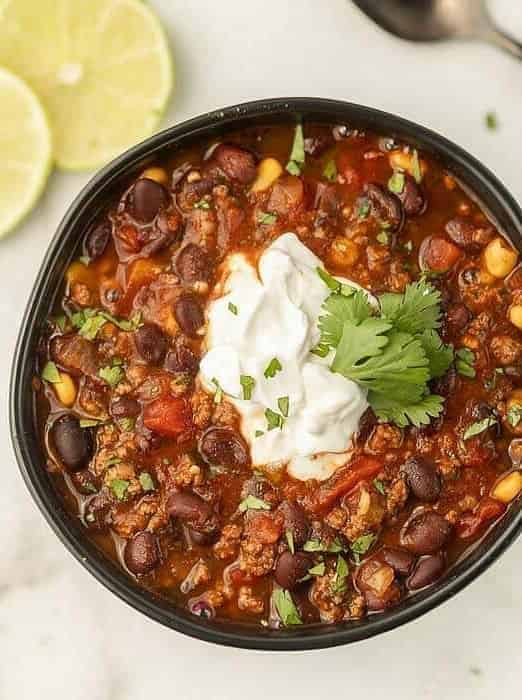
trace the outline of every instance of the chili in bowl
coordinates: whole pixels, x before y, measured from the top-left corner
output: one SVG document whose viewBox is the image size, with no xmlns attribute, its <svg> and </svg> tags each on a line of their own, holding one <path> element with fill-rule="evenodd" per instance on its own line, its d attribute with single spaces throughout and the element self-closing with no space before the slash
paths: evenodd
<svg viewBox="0 0 522 700">
<path fill-rule="evenodd" d="M 308 648 L 346 642 L 395 626 L 440 602 L 484 568 L 519 531 L 522 445 L 522 272 L 519 266 L 520 211 L 494 177 L 456 147 L 421 128 L 371 109 L 327 101 L 292 100 L 252 105 L 195 120 L 154 137 L 116 161 L 88 186 L 64 221 L 34 291 L 37 308 L 26 315 L 13 381 L 12 421 L 15 445 L 29 487 L 62 537 L 111 588 L 148 614 L 191 634 L 224 643 L 263 648 Z"/>
</svg>

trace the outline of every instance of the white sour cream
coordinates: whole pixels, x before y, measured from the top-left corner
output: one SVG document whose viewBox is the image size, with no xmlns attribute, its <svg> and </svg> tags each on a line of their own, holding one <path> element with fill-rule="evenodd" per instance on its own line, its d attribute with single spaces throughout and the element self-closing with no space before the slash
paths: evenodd
<svg viewBox="0 0 522 700">
<path fill-rule="evenodd" d="M 206 353 L 201 361 L 200 378 L 206 390 L 216 391 L 216 381 L 241 416 L 241 431 L 250 448 L 253 466 L 286 464 L 289 473 L 297 479 L 326 479 L 345 462 L 361 417 L 368 405 L 365 391 L 352 381 L 330 371 L 331 358 L 320 358 L 309 352 L 320 341 L 317 320 L 329 291 L 315 270 L 323 264 L 292 232 L 281 236 L 262 253 L 257 271 L 242 254 L 232 254 L 225 262 L 220 297 L 209 303 Z M 281 429 L 267 430 L 266 408 L 281 413 L 277 400 L 288 398 L 288 414 Z M 256 380 L 251 399 L 244 401 L 240 378 L 243 374 Z M 264 377 L 265 369 L 275 357 L 283 368 L 271 378 Z M 341 281 L 357 286 L 347 280 Z"/>
</svg>

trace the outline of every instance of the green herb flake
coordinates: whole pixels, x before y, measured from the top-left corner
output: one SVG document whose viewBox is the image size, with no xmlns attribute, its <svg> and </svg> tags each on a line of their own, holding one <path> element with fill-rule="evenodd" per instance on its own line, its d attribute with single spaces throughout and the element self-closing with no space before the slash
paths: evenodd
<svg viewBox="0 0 522 700">
<path fill-rule="evenodd" d="M 283 625 L 286 626 L 298 625 L 302 624 L 302 619 L 289 591 L 282 589 L 275 589 L 272 594 L 272 601 Z"/>
<path fill-rule="evenodd" d="M 105 462 L 105 466 L 112 466 L 118 464 L 122 462 L 122 459 L 116 456 L 110 458 Z"/>
<path fill-rule="evenodd" d="M 218 380 L 215 377 L 211 380 L 214 385 L 216 389 L 214 396 L 214 401 L 216 404 L 220 404 L 222 400 L 223 396 L 223 390 Z"/>
<path fill-rule="evenodd" d="M 275 357 L 270 360 L 270 361 L 264 371 L 264 376 L 266 379 L 270 378 L 274 378 L 276 374 L 282 370 L 282 366 L 279 360 Z"/>
<path fill-rule="evenodd" d="M 96 419 L 82 418 L 79 422 L 80 427 L 83 428 L 95 427 L 101 424 L 104 421 L 101 421 Z"/>
<path fill-rule="evenodd" d="M 333 292 L 339 292 L 341 287 L 341 283 L 336 278 L 331 275 L 323 268 L 319 266 L 315 268 L 318 275 L 327 287 Z"/>
<path fill-rule="evenodd" d="M 388 245 L 390 241 L 390 237 L 388 233 L 384 230 L 382 230 L 377 234 L 376 239 L 381 245 Z"/>
<path fill-rule="evenodd" d="M 210 208 L 210 202 L 203 198 L 194 204 L 193 207 L 195 209 L 205 210 L 209 210 Z"/>
<path fill-rule="evenodd" d="M 253 392 L 256 382 L 254 378 L 248 375 L 240 375 L 240 384 L 242 388 L 243 392 L 243 400 L 251 400 Z"/>
<path fill-rule="evenodd" d="M 109 313 L 105 311 L 102 311 L 98 314 L 115 325 L 121 330 L 128 332 L 132 332 L 136 330 L 142 325 L 141 313 L 139 312 L 133 315 L 130 320 L 118 318 Z"/>
<path fill-rule="evenodd" d="M 507 415 L 507 419 L 509 423 L 512 427 L 517 427 L 520 422 L 522 418 L 522 405 L 514 405 L 508 410 Z"/>
<path fill-rule="evenodd" d="M 263 434 L 264 436 L 264 431 L 260 430 L 256 430 L 255 433 L 255 437 L 257 438 L 262 436 Z"/>
<path fill-rule="evenodd" d="M 283 397 L 278 398 L 278 406 L 279 410 L 283 417 L 287 418 L 289 413 L 289 399 L 288 395 Z"/>
<path fill-rule="evenodd" d="M 325 573 L 326 568 L 324 562 L 320 562 L 314 566 L 309 569 L 308 570 L 308 574 L 311 576 L 323 576 Z"/>
<path fill-rule="evenodd" d="M 234 304 L 231 302 L 229 302 L 228 305 L 228 310 L 233 314 L 237 316 L 238 314 L 238 307 Z"/>
<path fill-rule="evenodd" d="M 371 206 L 369 200 L 363 199 L 358 203 L 357 214 L 357 218 L 361 220 L 366 219 L 369 215 L 371 210 Z"/>
<path fill-rule="evenodd" d="M 105 366 L 100 369 L 98 373 L 99 376 L 112 387 L 117 386 L 124 377 L 124 373 L 123 369 L 119 366 Z"/>
<path fill-rule="evenodd" d="M 262 225 L 274 225 L 277 220 L 277 216 L 275 213 L 263 212 L 258 215 L 257 221 Z"/>
<path fill-rule="evenodd" d="M 139 479 L 142 489 L 147 492 L 150 491 L 154 491 L 155 487 L 154 482 L 149 472 L 141 472 L 139 475 Z"/>
<path fill-rule="evenodd" d="M 497 424 L 497 420 L 491 416 L 485 418 L 470 425 L 464 432 L 463 436 L 463 440 L 467 440 L 473 437 L 478 435 Z"/>
<path fill-rule="evenodd" d="M 319 357 L 323 358 L 327 356 L 329 354 L 330 348 L 326 345 L 320 343 L 309 351 L 311 352 L 311 353 Z"/>
<path fill-rule="evenodd" d="M 286 530 L 285 537 L 286 535 L 286 539 L 290 552 L 295 555 L 295 548 L 293 532 L 290 530 Z"/>
<path fill-rule="evenodd" d="M 135 425 L 135 419 L 128 417 L 117 420 L 120 428 L 123 432 L 131 432 L 133 429 Z"/>
<path fill-rule="evenodd" d="M 346 579 L 349 574 L 349 568 L 347 563 L 345 559 L 339 554 L 337 558 L 336 567 L 335 573 L 332 582 L 332 591 L 335 593 L 342 593 L 346 591 L 347 586 Z"/>
<path fill-rule="evenodd" d="M 95 315 L 87 318 L 78 331 L 81 336 L 91 341 L 95 339 L 98 333 L 102 326 L 106 323 L 106 319 L 101 315 Z"/>
<path fill-rule="evenodd" d="M 396 194 L 400 194 L 403 192 L 405 185 L 405 177 L 404 173 L 399 172 L 395 171 L 388 181 L 388 188 L 392 193 Z"/>
<path fill-rule="evenodd" d="M 55 384 L 63 383 L 62 382 L 59 371 L 55 363 L 51 361 L 48 361 L 43 368 L 41 376 L 44 380 L 50 383 Z"/>
<path fill-rule="evenodd" d="M 303 550 L 307 552 L 320 552 L 337 553 L 345 551 L 345 549 L 339 539 L 335 538 L 328 546 L 319 539 L 312 539 L 305 542 L 303 546 Z"/>
<path fill-rule="evenodd" d="M 242 500 L 239 506 L 239 509 L 242 513 L 248 510 L 270 510 L 271 506 L 263 500 L 252 495 L 248 495 L 245 499 Z"/>
<path fill-rule="evenodd" d="M 305 162 L 304 137 L 302 124 L 298 124 L 295 129 L 293 143 L 289 161 L 286 166 L 286 169 L 290 174 L 298 176 L 301 174 L 302 167 Z"/>
<path fill-rule="evenodd" d="M 416 149 L 412 153 L 411 168 L 412 174 L 417 184 L 420 184 L 422 180 L 422 173 L 418 153 Z"/>
<path fill-rule="evenodd" d="M 267 423 L 267 430 L 270 431 L 278 428 L 282 430 L 284 423 L 283 416 L 269 408 L 265 409 L 265 416 Z"/>
<path fill-rule="evenodd" d="M 473 378 L 477 375 L 473 365 L 475 361 L 475 354 L 467 348 L 461 348 L 455 352 L 455 367 L 458 373 L 466 377 Z"/>
<path fill-rule="evenodd" d="M 127 491 L 129 487 L 130 483 L 128 480 L 120 479 L 113 479 L 110 483 L 110 487 L 114 494 L 117 499 L 121 501 L 125 500 L 127 495 Z"/>
<path fill-rule="evenodd" d="M 493 131 L 497 130 L 499 125 L 497 116 L 495 112 L 491 111 L 485 114 L 485 123 L 488 130 Z"/>
<path fill-rule="evenodd" d="M 376 537 L 373 533 L 361 536 L 351 543 L 350 548 L 354 555 L 359 556 L 366 553 L 370 548 L 376 539 Z"/>
<path fill-rule="evenodd" d="M 375 488 L 381 495 L 386 496 L 386 492 L 384 484 L 381 480 L 377 479 L 373 479 L 373 484 Z"/>
<path fill-rule="evenodd" d="M 337 179 L 337 167 L 334 159 L 328 161 L 323 170 L 323 174 L 324 178 L 331 182 L 335 182 Z"/>
</svg>

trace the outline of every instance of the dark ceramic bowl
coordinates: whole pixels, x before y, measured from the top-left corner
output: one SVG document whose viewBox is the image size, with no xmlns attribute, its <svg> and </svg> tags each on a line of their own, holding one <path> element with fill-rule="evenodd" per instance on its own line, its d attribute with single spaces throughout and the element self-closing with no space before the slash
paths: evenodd
<svg viewBox="0 0 522 700">
<path fill-rule="evenodd" d="M 474 549 L 436 584 L 407 599 L 398 606 L 360 621 L 334 625 L 318 625 L 279 631 L 264 630 L 245 624 L 210 621 L 196 617 L 141 588 L 111 560 L 104 556 L 86 536 L 79 521 L 67 513 L 45 470 L 45 456 L 36 431 L 31 386 L 37 342 L 46 317 L 61 289 L 64 272 L 72 259 L 77 256 L 83 235 L 90 224 L 127 179 L 140 171 L 165 149 L 183 147 L 209 135 L 220 137 L 229 130 L 253 125 L 285 122 L 299 119 L 337 123 L 345 123 L 402 139 L 439 158 L 447 169 L 475 196 L 501 231 L 522 251 L 522 213 L 517 203 L 490 171 L 457 146 L 429 130 L 398 117 L 366 107 L 337 101 L 305 98 L 290 98 L 252 102 L 209 113 L 163 131 L 128 151 L 107 166 L 89 182 L 70 207 L 52 241 L 34 286 L 23 320 L 13 365 L 10 401 L 10 419 L 13 444 L 21 472 L 29 490 L 44 516 L 58 536 L 73 554 L 99 581 L 136 609 L 167 626 L 194 637 L 224 645 L 265 650 L 302 650 L 335 646 L 371 637 L 418 617 L 453 596 L 488 567 L 519 535 L 522 527 L 521 503 L 515 504 Z"/>
</svg>

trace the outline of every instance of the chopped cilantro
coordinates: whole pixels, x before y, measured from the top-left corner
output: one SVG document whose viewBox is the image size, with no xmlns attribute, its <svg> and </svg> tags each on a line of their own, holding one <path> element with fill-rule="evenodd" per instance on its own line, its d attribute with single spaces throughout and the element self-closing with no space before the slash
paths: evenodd
<svg viewBox="0 0 522 700">
<path fill-rule="evenodd" d="M 478 435 L 485 431 L 491 427 L 497 424 L 497 420 L 491 416 L 485 418 L 472 424 L 464 431 L 463 436 L 463 440 L 466 440 L 470 438 Z"/>
<path fill-rule="evenodd" d="M 494 131 L 498 129 L 498 120 L 497 116 L 495 112 L 489 111 L 491 112 L 486 113 L 485 118 L 485 123 L 488 130 Z"/>
<path fill-rule="evenodd" d="M 240 384 L 243 390 L 243 400 L 250 400 L 252 397 L 253 391 L 256 383 L 254 378 L 248 375 L 240 375 Z"/>
<path fill-rule="evenodd" d="M 214 402 L 217 404 L 221 403 L 223 396 L 223 390 L 218 380 L 215 377 L 211 380 L 214 385 L 216 389 L 214 396 Z"/>
<path fill-rule="evenodd" d="M 305 162 L 305 156 L 304 139 L 303 128 L 301 124 L 298 124 L 295 129 L 293 143 L 289 161 L 287 164 L 286 169 L 290 174 L 300 176 L 302 168 Z"/>
<path fill-rule="evenodd" d="M 264 377 L 268 379 L 269 378 L 273 378 L 278 372 L 282 371 L 282 366 L 279 360 L 275 357 L 270 360 L 270 361 L 264 371 Z"/>
<path fill-rule="evenodd" d="M 275 589 L 272 594 L 272 601 L 283 625 L 286 626 L 297 625 L 302 624 L 302 619 L 289 591 L 282 589 Z"/>
<path fill-rule="evenodd" d="M 309 569 L 308 570 L 308 574 L 311 576 L 323 576 L 325 573 L 325 563 L 323 562 L 319 562 L 321 563 L 317 564 Z"/>
<path fill-rule="evenodd" d="M 414 178 L 418 185 L 422 180 L 422 172 L 419 159 L 418 153 L 416 149 L 412 153 L 411 167 L 411 171 Z"/>
<path fill-rule="evenodd" d="M 263 500 L 252 495 L 248 495 L 245 499 L 242 500 L 239 506 L 240 512 L 244 512 L 248 510 L 270 510 L 271 508 L 269 504 Z"/>
<path fill-rule="evenodd" d="M 106 319 L 101 315 L 95 315 L 86 319 L 85 321 L 79 329 L 79 334 L 88 340 L 94 340 L 102 326 L 106 323 Z"/>
<path fill-rule="evenodd" d="M 277 215 L 274 213 L 268 213 L 264 212 L 266 213 L 260 213 L 258 217 L 258 223 L 259 223 L 263 225 L 270 225 L 274 224 L 277 220 Z"/>
<path fill-rule="evenodd" d="M 288 417 L 289 409 L 289 399 L 288 395 L 283 397 L 278 398 L 278 406 L 279 410 L 283 417 L 287 418 Z"/>
<path fill-rule="evenodd" d="M 330 182 L 335 182 L 337 178 L 337 169 L 335 160 L 332 159 L 328 161 L 324 168 L 323 172 L 323 176 Z"/>
<path fill-rule="evenodd" d="M 371 208 L 370 203 L 368 199 L 361 199 L 358 205 L 357 212 L 357 216 L 359 219 L 363 219 L 367 218 L 370 212 Z"/>
<path fill-rule="evenodd" d="M 319 539 L 312 539 L 305 542 L 303 546 L 303 550 L 307 552 L 319 552 L 338 553 L 346 550 L 345 549 L 336 537 L 328 546 Z"/>
<path fill-rule="evenodd" d="M 295 548 L 293 532 L 290 530 L 286 530 L 285 534 L 288 546 L 291 553 L 294 554 L 295 552 Z"/>
<path fill-rule="evenodd" d="M 384 230 L 382 230 L 377 234 L 376 239 L 381 245 L 388 245 L 390 241 L 390 237 L 388 233 Z"/>
<path fill-rule="evenodd" d="M 373 484 L 375 488 L 381 495 L 385 496 L 386 492 L 384 484 L 381 480 L 377 479 L 373 479 Z"/>
<path fill-rule="evenodd" d="M 517 427 L 520 422 L 522 418 L 522 405 L 514 405 L 508 410 L 507 415 L 507 419 L 509 423 L 512 427 Z"/>
<path fill-rule="evenodd" d="M 123 432 L 130 432 L 134 428 L 135 422 L 135 418 L 126 417 L 118 420 L 118 424 L 120 428 Z"/>
<path fill-rule="evenodd" d="M 269 408 L 265 409 L 265 416 L 267 423 L 267 430 L 270 431 L 274 429 L 278 428 L 282 430 L 284 424 L 284 420 L 282 415 L 281 415 Z"/>
<path fill-rule="evenodd" d="M 359 561 L 361 555 L 366 553 L 370 548 L 376 539 L 376 537 L 373 533 L 361 536 L 351 543 L 350 548 L 355 557 L 356 561 Z"/>
<path fill-rule="evenodd" d="M 63 333 L 65 330 L 67 322 L 67 317 L 63 314 L 59 314 L 54 320 L 54 322 L 61 332 Z"/>
<path fill-rule="evenodd" d="M 210 209 L 210 203 L 205 198 L 201 199 L 193 205 L 194 210 L 195 209 L 208 210 Z"/>
<path fill-rule="evenodd" d="M 264 435 L 264 431 L 260 430 L 256 430 L 255 433 L 255 437 L 257 438 L 263 435 Z"/>
<path fill-rule="evenodd" d="M 124 376 L 124 372 L 121 366 L 115 365 L 117 366 L 107 366 L 103 367 L 99 370 L 98 375 L 112 387 L 117 386 Z"/>
<path fill-rule="evenodd" d="M 228 305 L 228 309 L 232 314 L 237 315 L 238 315 L 238 307 L 234 304 L 231 302 L 229 302 Z"/>
<path fill-rule="evenodd" d="M 476 376 L 476 371 L 473 366 L 475 360 L 475 356 L 473 352 L 467 348 L 462 348 L 456 351 L 456 357 L 455 366 L 459 374 L 466 377 L 473 378 Z"/>
<path fill-rule="evenodd" d="M 151 476 L 148 472 L 141 472 L 139 475 L 139 480 L 143 490 L 146 491 L 151 491 L 155 490 L 154 482 Z"/>
<path fill-rule="evenodd" d="M 127 495 L 127 491 L 130 484 L 129 480 L 119 479 L 113 479 L 110 483 L 110 487 L 114 494 L 117 499 L 121 501 L 125 500 Z"/>
<path fill-rule="evenodd" d="M 99 425 L 104 421 L 96 420 L 98 419 L 81 418 L 79 422 L 80 427 L 83 428 L 94 427 Z"/>
<path fill-rule="evenodd" d="M 404 173 L 398 172 L 394 172 L 394 174 L 389 178 L 388 183 L 388 188 L 392 193 L 399 194 L 403 192 L 405 184 L 405 177 Z"/>
<path fill-rule="evenodd" d="M 62 383 L 59 371 L 55 363 L 51 361 L 48 361 L 43 368 L 41 376 L 44 380 L 54 384 Z"/>
<path fill-rule="evenodd" d="M 332 582 L 332 591 L 335 593 L 342 593 L 346 590 L 347 586 L 346 579 L 349 574 L 349 568 L 347 563 L 345 559 L 339 554 L 338 554 L 335 573 Z"/>
<path fill-rule="evenodd" d="M 122 459 L 116 456 L 110 458 L 105 462 L 105 466 L 112 466 L 118 464 L 122 462 Z"/>
</svg>

